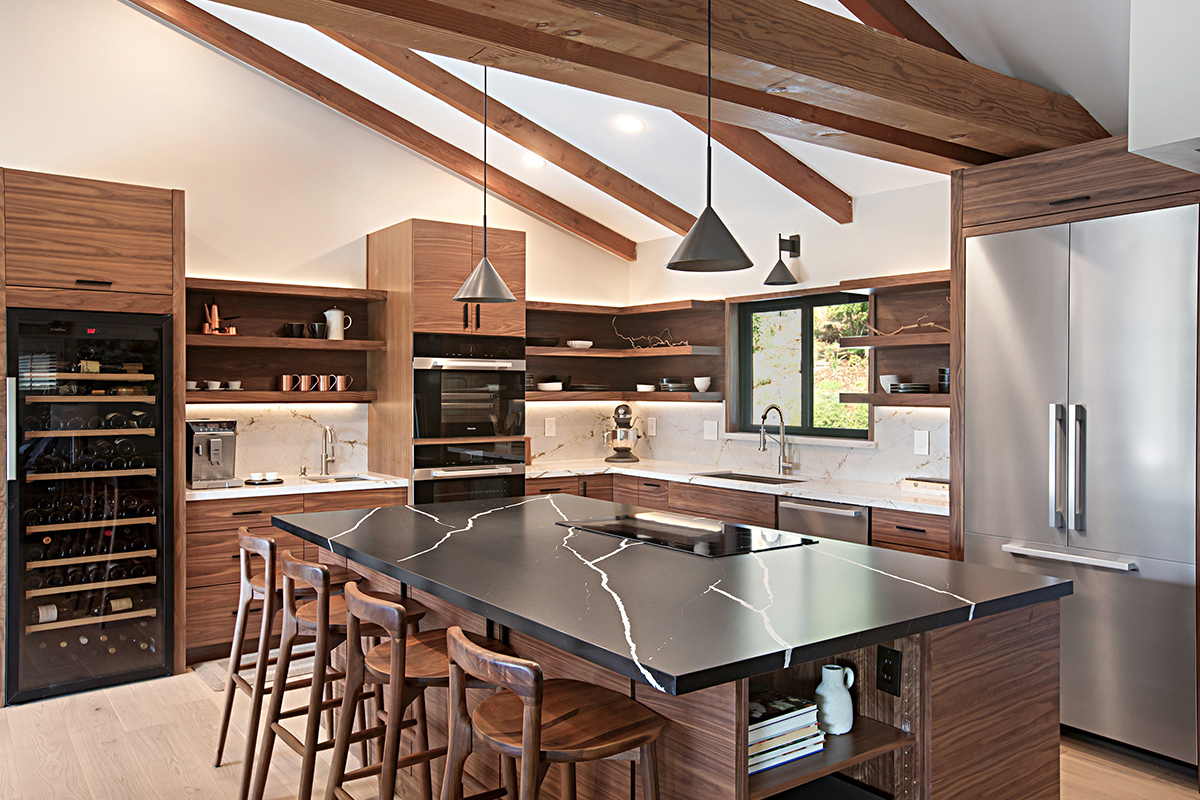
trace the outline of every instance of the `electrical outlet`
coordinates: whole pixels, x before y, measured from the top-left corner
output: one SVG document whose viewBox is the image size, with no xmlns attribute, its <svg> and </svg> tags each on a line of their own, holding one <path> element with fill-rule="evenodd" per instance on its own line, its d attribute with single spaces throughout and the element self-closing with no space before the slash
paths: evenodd
<svg viewBox="0 0 1200 800">
<path fill-rule="evenodd" d="M 647 419 L 647 436 L 657 436 L 657 422 L 656 418 L 651 417 Z"/>
<path fill-rule="evenodd" d="M 919 430 L 914 432 L 914 454 L 919 455 L 930 455 L 930 435 L 929 431 L 923 431 Z"/>
<path fill-rule="evenodd" d="M 704 420 L 703 436 L 704 440 L 716 441 L 718 437 L 718 423 L 714 420 Z"/>
<path fill-rule="evenodd" d="M 544 435 L 547 437 L 556 437 L 556 418 L 550 417 L 544 418 Z"/>
<path fill-rule="evenodd" d="M 901 664 L 902 652 L 898 650 L 881 645 L 877 646 L 877 689 L 895 696 L 901 696 Z"/>
</svg>

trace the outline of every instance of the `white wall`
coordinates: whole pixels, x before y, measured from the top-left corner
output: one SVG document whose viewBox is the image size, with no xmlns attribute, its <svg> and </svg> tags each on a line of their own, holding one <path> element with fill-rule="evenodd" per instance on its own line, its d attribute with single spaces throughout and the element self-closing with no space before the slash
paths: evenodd
<svg viewBox="0 0 1200 800">
<path fill-rule="evenodd" d="M 1186 0 L 1131 0 L 1128 120 L 1129 151 L 1194 172 L 1200 172 L 1200 154 L 1195 149 L 1200 146 L 1200 76 L 1196 69 L 1197 32 L 1200 28 L 1200 4 Z"/>
</svg>

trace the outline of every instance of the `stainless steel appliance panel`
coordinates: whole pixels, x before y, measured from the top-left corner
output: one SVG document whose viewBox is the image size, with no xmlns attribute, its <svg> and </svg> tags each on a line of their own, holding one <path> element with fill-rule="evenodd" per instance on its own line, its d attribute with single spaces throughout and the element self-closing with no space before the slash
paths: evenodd
<svg viewBox="0 0 1200 800">
<path fill-rule="evenodd" d="M 865 507 L 814 500 L 786 500 L 781 498 L 778 502 L 778 526 L 780 530 L 805 534 L 823 538 L 831 538 L 865 545 L 869 543 L 869 522 Z"/>
<path fill-rule="evenodd" d="M 1064 724 L 1190 763 L 1196 763 L 1196 621 L 1195 566 L 1144 557 L 1122 560 L 1102 551 L 1023 543 L 1019 545 L 1048 553 L 1046 558 L 1005 553 L 1001 548 L 1015 539 L 966 533 L 964 540 L 966 562 L 1073 580 L 1075 593 L 1061 600 L 1061 720 Z M 1055 561 L 1059 556 L 1088 558 L 1120 564 L 1131 559 L 1138 569 L 1129 571 Z"/>
<path fill-rule="evenodd" d="M 1079 485 L 1082 529 L 1069 532 L 1069 545 L 1195 564 L 1197 262 L 1200 213 L 1194 205 L 1081 222 L 1071 225 L 1070 347 L 1068 404 L 1084 408 L 1087 417 L 1077 425 L 1081 455 L 1077 472 L 1066 479 Z"/>
<path fill-rule="evenodd" d="M 1069 252 L 1069 227 L 1062 225 L 967 239 L 966 333 L 966 425 L 964 494 L 966 531 L 1018 537 L 1032 541 L 1066 544 L 1066 531 L 1051 525 L 1050 505 L 1062 508 L 1061 483 L 1054 474 L 1063 468 L 1063 429 L 1050 421 L 1050 409 L 1067 401 L 1067 331 Z"/>
</svg>

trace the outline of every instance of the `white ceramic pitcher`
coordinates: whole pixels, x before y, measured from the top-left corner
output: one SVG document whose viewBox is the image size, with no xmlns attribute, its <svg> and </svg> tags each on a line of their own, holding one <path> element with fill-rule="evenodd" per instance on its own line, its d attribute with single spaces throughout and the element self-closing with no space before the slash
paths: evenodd
<svg viewBox="0 0 1200 800">
<path fill-rule="evenodd" d="M 855 676 L 852 668 L 826 664 L 822 669 L 822 680 L 815 693 L 818 725 L 821 730 L 830 734 L 844 734 L 851 730 L 853 723 L 853 706 L 849 688 L 853 685 Z"/>
<path fill-rule="evenodd" d="M 326 338 L 330 340 L 340 340 L 344 339 L 344 331 L 352 325 L 352 318 L 346 315 L 344 311 L 335 307 L 324 312 L 326 320 Z"/>
</svg>

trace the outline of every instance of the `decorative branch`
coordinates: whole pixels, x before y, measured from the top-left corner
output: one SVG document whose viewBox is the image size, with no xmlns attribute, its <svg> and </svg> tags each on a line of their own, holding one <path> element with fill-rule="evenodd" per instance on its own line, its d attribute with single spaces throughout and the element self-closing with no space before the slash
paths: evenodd
<svg viewBox="0 0 1200 800">
<path fill-rule="evenodd" d="M 633 349 L 645 349 L 657 347 L 689 346 L 688 340 L 678 341 L 673 340 L 669 328 L 665 328 L 656 335 L 643 335 L 634 337 L 626 336 L 620 333 L 616 326 L 616 315 L 612 319 L 612 327 L 618 337 L 629 342 Z M 637 343 L 642 340 L 646 340 L 647 344 L 641 345 Z"/>
<path fill-rule="evenodd" d="M 891 332 L 884 332 L 867 323 L 867 327 L 872 333 L 878 336 L 893 336 L 903 332 L 903 331 L 924 328 L 950 332 L 949 328 L 939 324 L 924 321 L 934 313 L 937 309 L 931 309 L 918 318 L 917 322 L 913 324 L 905 325 Z M 945 298 L 945 302 L 949 304 L 951 299 Z"/>
</svg>

